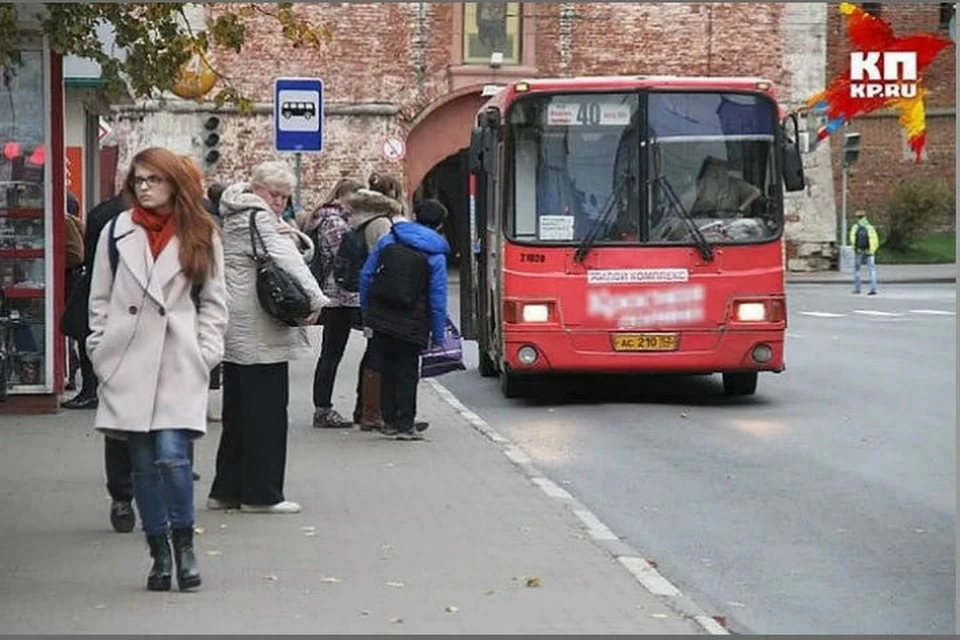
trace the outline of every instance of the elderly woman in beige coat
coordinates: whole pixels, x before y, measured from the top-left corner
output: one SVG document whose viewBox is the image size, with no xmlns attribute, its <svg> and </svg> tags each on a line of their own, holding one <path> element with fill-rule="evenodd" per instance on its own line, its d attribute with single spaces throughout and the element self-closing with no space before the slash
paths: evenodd
<svg viewBox="0 0 960 640">
<path fill-rule="evenodd" d="M 315 323 L 320 311 L 329 301 L 310 272 L 304 258 L 315 250 L 308 238 L 280 218 L 294 183 L 294 176 L 284 163 L 270 161 L 253 168 L 250 183 L 234 184 L 223 193 L 220 204 L 223 224 L 226 277 L 230 317 L 223 360 L 223 397 L 222 434 L 217 456 L 216 474 L 207 503 L 209 509 L 239 509 L 244 512 L 281 514 L 300 512 L 300 505 L 285 499 L 284 490 L 288 421 L 287 407 L 289 395 L 288 362 L 299 357 L 312 357 L 314 351 L 306 327 Z M 290 327 L 280 323 L 261 308 L 256 292 L 256 271 L 250 234 L 250 212 L 255 212 L 255 223 L 269 254 L 280 267 L 298 280 L 310 297 L 312 314 L 303 320 L 300 327 Z"/>
<path fill-rule="evenodd" d="M 201 187 L 177 156 L 166 149 L 150 148 L 136 154 L 126 179 L 125 196 L 135 207 L 120 214 L 101 232 L 92 271 L 89 312 L 91 332 L 85 346 L 100 384 L 95 426 L 112 437 L 126 438 L 132 464 L 133 493 L 154 562 L 147 579 L 148 590 L 170 590 L 173 559 L 176 563 L 179 589 L 199 587 L 201 580 L 193 548 L 194 504 L 190 450 L 192 439 L 205 433 L 209 372 L 222 356 L 227 319 L 222 246 L 214 223 L 202 206 Z M 173 540 L 173 558 L 169 546 L 169 532 Z"/>
</svg>

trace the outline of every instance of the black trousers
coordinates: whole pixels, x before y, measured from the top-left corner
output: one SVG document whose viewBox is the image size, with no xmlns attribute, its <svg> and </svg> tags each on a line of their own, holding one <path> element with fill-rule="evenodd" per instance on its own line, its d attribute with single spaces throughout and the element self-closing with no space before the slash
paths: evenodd
<svg viewBox="0 0 960 640">
<path fill-rule="evenodd" d="M 104 437 L 104 446 L 105 467 L 107 480 L 107 490 L 112 500 L 128 502 L 133 499 L 132 474 L 132 464 L 126 441 L 113 438 Z"/>
<path fill-rule="evenodd" d="M 81 377 L 81 382 L 80 395 L 84 397 L 91 397 L 96 396 L 97 392 L 98 382 L 91 363 L 85 349 L 85 341 L 78 341 L 78 354 Z"/>
<path fill-rule="evenodd" d="M 395 427 L 401 431 L 413 430 L 417 409 L 417 387 L 419 379 L 419 365 L 420 347 L 412 343 L 379 333 L 374 336 L 374 347 L 380 365 L 381 381 L 381 412 L 384 422 Z"/>
<path fill-rule="evenodd" d="M 223 362 L 223 400 L 222 431 L 216 461 L 216 474 L 209 497 L 225 502 L 258 505 L 272 505 L 284 500 L 284 482 L 287 446 L 289 386 L 288 367 L 287 362 L 261 365 L 243 365 Z"/>
<path fill-rule="evenodd" d="M 358 313 L 356 308 L 350 307 L 332 307 L 325 309 L 320 356 L 315 369 L 313 389 L 313 403 L 315 408 L 325 409 L 332 407 L 332 396 L 337 371 L 349 339 L 352 327 L 356 320 Z"/>
</svg>

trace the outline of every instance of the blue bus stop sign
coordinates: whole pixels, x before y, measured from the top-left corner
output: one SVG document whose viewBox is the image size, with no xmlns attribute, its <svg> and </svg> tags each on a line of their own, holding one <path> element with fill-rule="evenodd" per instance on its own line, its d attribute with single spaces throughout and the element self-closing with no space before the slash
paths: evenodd
<svg viewBox="0 0 960 640">
<path fill-rule="evenodd" d="M 275 149 L 281 152 L 321 152 L 323 145 L 323 81 L 318 78 L 276 78 L 274 82 L 274 112 L 273 116 Z"/>
</svg>

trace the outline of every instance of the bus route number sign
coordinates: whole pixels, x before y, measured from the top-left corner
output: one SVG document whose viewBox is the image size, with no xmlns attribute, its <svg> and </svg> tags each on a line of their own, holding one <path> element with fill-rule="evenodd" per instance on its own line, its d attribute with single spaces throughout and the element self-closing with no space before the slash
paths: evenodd
<svg viewBox="0 0 960 640">
<path fill-rule="evenodd" d="M 598 102 L 552 103 L 547 108 L 547 126 L 629 126 L 631 115 L 631 109 L 629 105 Z"/>
</svg>

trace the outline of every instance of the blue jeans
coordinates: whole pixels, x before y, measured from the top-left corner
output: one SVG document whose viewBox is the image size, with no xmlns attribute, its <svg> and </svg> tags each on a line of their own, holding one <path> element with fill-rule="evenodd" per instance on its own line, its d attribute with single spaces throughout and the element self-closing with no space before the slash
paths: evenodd
<svg viewBox="0 0 960 640">
<path fill-rule="evenodd" d="M 877 288 L 877 272 L 875 260 L 875 256 L 862 252 L 858 252 L 855 257 L 854 272 L 854 293 L 860 293 L 861 289 L 861 278 L 860 269 L 861 265 L 867 266 L 870 283 L 870 291 L 876 292 Z"/>
<path fill-rule="evenodd" d="M 192 528 L 194 524 L 194 495 L 192 469 L 190 454 L 192 440 L 189 430 L 165 429 L 144 433 L 129 433 L 128 444 L 132 465 L 133 493 L 140 515 L 143 532 L 147 535 L 167 534 L 168 529 Z"/>
</svg>

